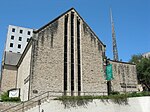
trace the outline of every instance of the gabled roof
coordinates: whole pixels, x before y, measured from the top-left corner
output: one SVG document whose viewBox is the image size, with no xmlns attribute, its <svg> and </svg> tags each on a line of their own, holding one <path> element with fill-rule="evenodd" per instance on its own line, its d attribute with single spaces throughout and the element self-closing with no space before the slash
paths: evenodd
<svg viewBox="0 0 150 112">
<path fill-rule="evenodd" d="M 36 33 L 40 31 L 48 26 L 59 19 L 60 18 L 69 12 L 76 9 L 72 8 L 70 9 L 59 16 L 45 25 L 43 26 L 39 29 L 34 31 L 34 33 Z"/>
<path fill-rule="evenodd" d="M 96 38 L 97 36 L 97 38 L 102 45 L 106 46 L 106 45 L 102 43 L 102 42 L 98 37 L 89 26 L 80 15 L 74 8 L 72 8 L 70 9 L 59 16 L 50 22 L 45 25 L 39 29 L 34 31 L 34 33 L 37 33 L 51 24 L 66 14 L 71 11 L 73 11 L 77 13 L 77 14 L 87 26 L 94 35 Z"/>
</svg>

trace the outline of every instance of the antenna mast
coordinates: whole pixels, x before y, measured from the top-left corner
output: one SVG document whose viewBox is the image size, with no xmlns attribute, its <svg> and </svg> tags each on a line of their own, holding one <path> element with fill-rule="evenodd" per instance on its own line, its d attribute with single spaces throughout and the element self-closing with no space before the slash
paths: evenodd
<svg viewBox="0 0 150 112">
<path fill-rule="evenodd" d="M 110 16 L 111 20 L 112 32 L 112 38 L 113 44 L 112 42 L 113 46 L 113 60 L 118 61 L 119 60 L 118 55 L 117 44 L 116 40 L 116 36 L 114 27 L 114 23 L 112 15 L 112 11 L 110 7 Z"/>
</svg>

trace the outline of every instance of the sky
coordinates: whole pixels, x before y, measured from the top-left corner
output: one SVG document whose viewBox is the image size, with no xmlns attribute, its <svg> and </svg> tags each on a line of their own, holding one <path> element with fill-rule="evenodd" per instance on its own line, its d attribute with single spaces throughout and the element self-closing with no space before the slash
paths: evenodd
<svg viewBox="0 0 150 112">
<path fill-rule="evenodd" d="M 108 58 L 113 59 L 112 41 L 111 30 L 110 13 L 109 11 L 111 6 L 112 10 L 113 16 L 115 26 L 116 38 L 118 49 L 119 59 L 126 62 L 130 60 L 132 55 L 136 54 L 140 54 L 150 52 L 150 0 L 0 0 L 0 62 L 1 62 L 4 49 L 5 45 L 6 38 L 8 25 L 13 25 L 30 28 L 36 29 L 40 28 L 66 11 L 73 7 L 77 10 L 77 11 L 86 22 L 96 34 L 99 38 L 106 46 L 106 54 Z"/>
</svg>

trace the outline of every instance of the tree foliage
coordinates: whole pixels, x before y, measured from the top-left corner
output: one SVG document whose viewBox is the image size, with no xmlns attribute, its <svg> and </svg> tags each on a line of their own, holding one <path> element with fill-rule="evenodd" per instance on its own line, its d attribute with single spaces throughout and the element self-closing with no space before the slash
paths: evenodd
<svg viewBox="0 0 150 112">
<path fill-rule="evenodd" d="M 142 83 L 140 84 L 144 85 L 145 89 L 150 91 L 150 58 L 146 58 L 141 55 L 133 55 L 130 61 L 132 63 L 136 64 L 137 72 L 137 76 L 139 83 Z"/>
</svg>

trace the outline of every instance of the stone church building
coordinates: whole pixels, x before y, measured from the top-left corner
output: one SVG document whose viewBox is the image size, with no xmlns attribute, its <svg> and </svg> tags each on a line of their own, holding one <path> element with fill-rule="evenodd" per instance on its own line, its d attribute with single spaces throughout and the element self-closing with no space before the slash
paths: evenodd
<svg viewBox="0 0 150 112">
<path fill-rule="evenodd" d="M 1 89 L 6 92 L 9 89 L 16 88 L 20 88 L 20 97 L 22 102 L 47 91 L 61 92 L 66 95 L 83 95 L 81 94 L 90 95 L 98 95 L 107 94 L 108 88 L 105 71 L 106 64 L 105 63 L 106 58 L 105 51 L 106 45 L 104 45 L 96 35 L 77 12 L 76 10 L 72 8 L 41 28 L 33 32 L 33 36 L 30 40 L 25 49 L 19 60 L 15 66 L 15 69 L 8 69 L 3 63 L 3 70 L 2 74 Z M 113 66 L 113 72 L 114 78 L 111 82 L 111 89 L 114 91 L 128 91 L 137 91 L 137 87 L 136 66 L 125 62 L 117 62 L 112 60 L 108 60 Z M 13 79 L 8 78 L 8 71 L 11 72 L 14 77 Z M 10 85 L 14 85 L 9 88 L 3 89 L 5 86 L 9 87 Z M 11 83 L 7 83 L 11 80 Z M 4 87 L 2 85 L 5 83 Z"/>
</svg>

